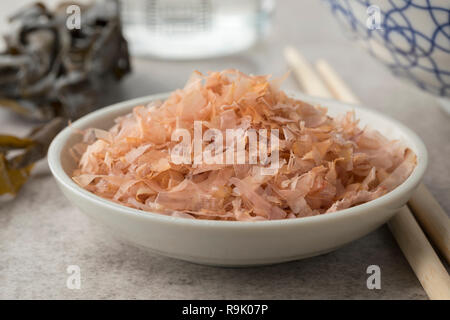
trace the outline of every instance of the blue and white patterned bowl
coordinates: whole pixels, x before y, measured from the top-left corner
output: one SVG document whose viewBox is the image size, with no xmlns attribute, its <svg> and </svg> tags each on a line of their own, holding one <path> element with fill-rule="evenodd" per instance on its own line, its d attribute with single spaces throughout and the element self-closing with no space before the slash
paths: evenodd
<svg viewBox="0 0 450 320">
<path fill-rule="evenodd" d="M 370 51 L 370 53 L 387 66 L 395 75 L 409 80 L 422 89 L 435 95 L 450 98 L 450 0 L 324 0 L 329 4 L 334 15 L 345 28 L 355 37 L 357 41 Z"/>
</svg>

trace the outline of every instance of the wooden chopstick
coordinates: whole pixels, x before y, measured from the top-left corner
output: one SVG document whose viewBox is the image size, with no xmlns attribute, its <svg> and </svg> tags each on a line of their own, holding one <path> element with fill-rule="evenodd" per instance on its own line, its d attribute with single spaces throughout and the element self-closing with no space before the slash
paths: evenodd
<svg viewBox="0 0 450 320">
<path fill-rule="evenodd" d="M 423 183 L 420 183 L 417 189 L 413 194 L 408 203 L 417 219 L 426 232 L 448 263 L 450 263 L 450 219 Z M 333 69 L 325 60 L 317 60 L 316 65 L 318 71 L 328 88 L 334 88 L 332 92 L 338 100 L 351 103 L 358 104 L 359 100 L 355 96 Z M 338 95 L 333 93 L 339 91 Z"/>
<path fill-rule="evenodd" d="M 398 244 L 407 259 L 430 299 L 450 299 L 450 277 L 421 229 L 417 223 L 408 207 L 405 206 L 387 223 Z M 335 96 L 339 100 L 352 103 L 356 103 L 359 101 L 356 97 L 329 65 L 323 60 L 319 61 L 318 69 L 325 83 L 325 87 L 334 88 L 331 92 L 340 92 Z M 291 68 L 293 68 L 297 78 L 302 79 L 300 83 L 307 82 L 307 75 L 314 73 L 314 69 L 301 56 L 296 49 L 290 47 L 285 50 L 285 57 Z M 323 86 L 315 84 L 314 86 L 304 87 L 306 93 L 313 95 L 324 97 L 330 97 L 330 93 L 324 95 Z M 307 65 L 307 73 L 305 75 L 300 67 Z M 319 77 L 315 76 L 313 81 L 316 82 Z M 319 88 L 319 90 L 314 90 L 314 88 Z M 297 63 L 300 59 L 301 63 Z"/>
<path fill-rule="evenodd" d="M 339 76 L 325 60 L 320 59 L 316 62 L 315 66 L 319 74 L 323 80 L 328 90 L 330 90 L 334 98 L 341 101 L 346 102 L 353 104 L 358 104 L 360 103 L 358 99 L 352 92 L 348 86 L 343 82 Z"/>
</svg>

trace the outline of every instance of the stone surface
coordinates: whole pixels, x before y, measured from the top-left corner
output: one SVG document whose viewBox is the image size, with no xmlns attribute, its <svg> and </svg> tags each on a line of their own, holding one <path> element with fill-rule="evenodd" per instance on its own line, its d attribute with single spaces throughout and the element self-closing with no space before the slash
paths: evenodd
<svg viewBox="0 0 450 320">
<path fill-rule="evenodd" d="M 120 242 L 68 203 L 59 190 L 49 172 L 46 162 L 42 161 L 34 172 L 33 177 L 14 200 L 0 203 L 0 299 L 122 299 L 242 299 L 427 299 L 426 295 L 390 233 L 385 226 L 365 237 L 330 254 L 291 263 L 256 268 L 228 269 L 201 266 L 155 255 Z M 200 61 L 180 62 L 134 59 L 134 73 L 118 86 L 107 99 L 112 102 L 154 93 L 169 91 L 181 86 L 195 68 L 201 71 L 238 68 L 245 72 L 282 74 L 288 70 L 282 56 L 283 47 L 288 44 L 297 46 L 309 60 L 324 58 L 330 62 L 366 106 L 379 110 L 401 121 L 419 134 L 426 143 L 430 157 L 425 183 L 448 213 L 450 209 L 450 161 L 450 119 L 439 107 L 434 98 L 398 80 L 362 50 L 357 48 L 343 35 L 324 4 L 318 1 L 292 1 L 278 1 L 272 35 L 267 41 L 246 52 L 230 57 Z M 0 110 L 0 132 L 26 134 L 29 123 Z M 368 290 L 366 286 L 366 268 L 371 264 L 379 265 L 382 273 L 382 290 Z M 81 290 L 70 290 L 66 287 L 67 265 L 81 266 Z M 4 24 L 5 15 L 12 12 L 14 5 L 2 3 L 0 7 L 0 18 Z M 294 79 L 288 79 L 284 89 L 297 89 Z M 15 6 L 28 1 L 15 1 Z"/>
</svg>

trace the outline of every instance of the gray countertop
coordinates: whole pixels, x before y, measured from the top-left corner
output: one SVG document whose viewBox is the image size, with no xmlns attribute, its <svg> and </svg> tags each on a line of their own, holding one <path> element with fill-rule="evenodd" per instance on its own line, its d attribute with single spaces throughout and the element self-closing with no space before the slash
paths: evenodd
<svg viewBox="0 0 450 320">
<path fill-rule="evenodd" d="M 57 187 L 49 172 L 46 162 L 42 161 L 34 171 L 33 177 L 14 200 L 0 203 L 0 298 L 51 299 L 121 299 L 242 299 L 427 299 L 426 295 L 388 229 L 384 226 L 365 237 L 329 254 L 300 261 L 271 266 L 241 269 L 206 267 L 159 256 L 123 243 L 69 204 Z M 279 1 L 274 20 L 274 30 L 267 42 L 241 54 L 225 58 L 185 62 L 172 62 L 134 59 L 134 73 L 126 78 L 109 98 L 111 102 L 175 89 L 181 86 L 195 68 L 201 71 L 235 68 L 255 74 L 272 73 L 279 76 L 288 69 L 282 57 L 283 46 L 292 44 L 301 50 L 308 59 L 325 58 L 331 63 L 366 106 L 383 111 L 413 129 L 424 140 L 430 155 L 429 165 L 424 182 L 448 213 L 450 209 L 450 142 L 450 118 L 439 107 L 434 98 L 398 80 L 363 51 L 346 39 L 323 3 L 314 1 L 293 1 Z M 25 135 L 30 124 L 4 111 L 0 111 L 0 131 Z M 71 290 L 66 287 L 67 265 L 78 265 L 81 270 L 81 290 Z M 381 269 L 381 290 L 369 290 L 366 285 L 368 265 L 378 265 Z M 284 89 L 297 89 L 294 80 L 288 79 Z M 2 11 L 6 4 L 1 3 L 0 12 L 11 12 L 10 5 Z"/>
</svg>

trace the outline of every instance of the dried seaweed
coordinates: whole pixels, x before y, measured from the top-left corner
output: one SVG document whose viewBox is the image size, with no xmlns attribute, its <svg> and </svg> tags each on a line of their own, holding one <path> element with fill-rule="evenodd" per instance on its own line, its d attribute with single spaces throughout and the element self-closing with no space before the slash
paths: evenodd
<svg viewBox="0 0 450 320">
<path fill-rule="evenodd" d="M 35 163 L 46 155 L 47 151 L 52 140 L 56 135 L 65 125 L 65 120 L 62 118 L 55 118 L 46 124 L 35 129 L 25 138 L 20 138 L 8 135 L 0 135 L 0 195 L 7 193 L 16 194 L 20 188 L 27 180 Z M 14 153 L 16 155 L 10 155 Z"/>
<path fill-rule="evenodd" d="M 98 107 L 101 95 L 109 83 L 119 80 L 131 70 L 127 43 L 122 34 L 118 1 L 114 0 L 94 1 L 88 5 L 77 4 L 81 10 L 81 28 L 70 30 L 66 25 L 68 15 L 66 9 L 75 2 L 62 3 L 54 10 L 50 10 L 41 3 L 36 3 L 21 10 L 10 18 L 10 32 L 4 36 L 6 47 L 0 54 L 0 106 L 24 117 L 47 123 L 35 130 L 26 139 L 6 135 L 0 136 L 0 195 L 6 193 L 16 193 L 26 180 L 34 163 L 45 156 L 48 146 L 53 138 L 68 120 L 75 120 Z M 12 158 L 11 152 L 23 151 Z"/>
</svg>

